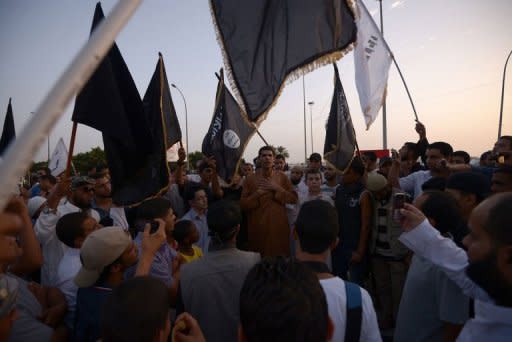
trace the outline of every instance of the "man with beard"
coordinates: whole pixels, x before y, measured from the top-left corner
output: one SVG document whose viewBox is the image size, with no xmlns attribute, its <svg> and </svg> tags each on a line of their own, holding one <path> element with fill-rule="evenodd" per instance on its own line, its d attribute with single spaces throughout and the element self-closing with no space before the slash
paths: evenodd
<svg viewBox="0 0 512 342">
<path fill-rule="evenodd" d="M 334 196 L 337 188 L 339 184 L 338 182 L 336 170 L 335 169 L 332 165 L 328 164 L 325 168 L 324 175 L 324 182 L 321 187 L 321 192 L 328 194 L 332 199 Z"/>
<path fill-rule="evenodd" d="M 124 208 L 113 205 L 112 196 L 111 182 L 109 177 L 102 173 L 97 173 L 90 176 L 95 180 L 94 191 L 94 197 L 92 206 L 94 210 L 96 210 L 100 216 L 100 224 L 103 226 L 119 226 L 128 231 L 129 228 L 125 213 Z"/>
<path fill-rule="evenodd" d="M 494 195 L 480 203 L 473 211 L 470 217 L 469 224 L 470 232 L 463 242 L 468 252 L 456 246 L 450 239 L 442 237 L 439 232 L 432 228 L 421 211 L 407 203 L 401 212 L 404 216 L 402 227 L 406 231 L 399 239 L 416 253 L 437 265 L 469 296 L 475 299 L 475 317 L 467 321 L 459 336 L 457 341 L 509 341 L 512 334 L 512 218 L 512 194 L 508 193 Z"/>
<path fill-rule="evenodd" d="M 427 342 L 434 341 L 455 341 L 463 325 L 469 317 L 469 298 L 464 295 L 462 291 L 442 270 L 420 255 L 414 254 L 407 275 L 398 312 L 394 337 L 394 342 L 423 341 Z M 456 200 L 449 193 L 438 191 L 426 191 L 414 200 L 414 206 L 421 210 L 431 224 L 443 236 L 450 237 L 451 230 L 458 225 L 461 219 Z"/>
<path fill-rule="evenodd" d="M 248 177 L 245 182 L 240 203 L 241 208 L 246 212 L 248 220 L 248 234 L 249 246 L 251 250 L 259 252 L 264 256 L 272 256 L 283 255 L 287 256 L 290 254 L 289 237 L 290 234 L 285 204 L 293 204 L 297 202 L 297 193 L 293 191 L 291 182 L 285 174 L 281 172 L 274 172 L 273 167 L 275 155 L 274 149 L 270 146 L 265 146 L 259 149 L 259 159 L 261 168 L 257 170 L 255 174 Z"/>
<path fill-rule="evenodd" d="M 41 285 L 55 286 L 58 265 L 64 253 L 68 247 L 61 242 L 58 238 L 55 231 L 58 220 L 66 214 L 74 212 L 85 212 L 99 222 L 100 218 L 99 214 L 91 208 L 94 191 L 95 181 L 89 177 L 83 176 L 78 176 L 71 179 L 65 179 L 58 182 L 56 186 L 48 198 L 47 205 L 42 212 L 35 224 L 34 228 L 38 239 L 42 246 L 44 261 L 41 271 Z"/>
</svg>

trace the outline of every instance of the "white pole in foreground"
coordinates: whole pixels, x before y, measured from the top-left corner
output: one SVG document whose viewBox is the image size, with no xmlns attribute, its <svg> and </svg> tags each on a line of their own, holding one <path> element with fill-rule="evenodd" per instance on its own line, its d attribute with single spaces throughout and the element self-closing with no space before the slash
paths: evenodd
<svg viewBox="0 0 512 342">
<path fill-rule="evenodd" d="M 41 144 L 63 113 L 66 107 L 72 99 L 83 87 L 113 44 L 115 38 L 131 17 L 143 0 L 119 0 L 111 12 L 100 24 L 87 42 L 57 81 L 46 97 L 36 110 L 35 114 L 21 133 L 9 147 L 3 161 L 0 165 L 0 210 L 4 208 L 11 194 L 15 192 L 18 180 L 24 173 Z"/>
</svg>

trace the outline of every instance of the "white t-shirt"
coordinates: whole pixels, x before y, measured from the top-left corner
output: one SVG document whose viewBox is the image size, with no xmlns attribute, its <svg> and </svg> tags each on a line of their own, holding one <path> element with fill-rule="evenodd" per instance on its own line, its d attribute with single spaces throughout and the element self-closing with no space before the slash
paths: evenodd
<svg viewBox="0 0 512 342">
<path fill-rule="evenodd" d="M 328 307 L 328 312 L 334 326 L 334 332 L 332 341 L 344 341 L 346 325 L 346 293 L 344 281 L 339 276 L 327 279 L 321 279 L 320 282 L 326 296 Z M 362 305 L 362 316 L 360 341 L 382 341 L 380 334 L 375 311 L 371 298 L 366 290 L 361 287 Z"/>
</svg>

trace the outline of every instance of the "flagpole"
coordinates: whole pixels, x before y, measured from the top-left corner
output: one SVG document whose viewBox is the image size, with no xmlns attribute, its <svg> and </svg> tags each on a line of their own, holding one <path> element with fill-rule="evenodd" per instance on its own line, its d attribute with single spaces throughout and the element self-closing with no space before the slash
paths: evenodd
<svg viewBox="0 0 512 342">
<path fill-rule="evenodd" d="M 312 117 L 312 108 L 314 104 L 314 101 L 311 101 L 307 103 L 310 107 L 310 131 L 311 145 L 311 149 L 312 153 L 314 152 L 313 137 L 313 129 L 312 122 L 313 124 Z"/>
<path fill-rule="evenodd" d="M 67 179 L 69 176 L 72 162 L 72 158 L 74 147 L 76 136 L 77 126 L 77 122 L 73 122 L 72 131 L 70 141 L 68 154 L 66 168 L 65 173 L 65 177 L 63 178 Z"/>
<path fill-rule="evenodd" d="M 384 97 L 384 99 L 382 107 L 383 129 L 383 149 L 387 149 L 387 118 L 386 101 L 386 97 Z M 377 0 L 379 1 L 380 15 L 380 28 L 382 36 L 384 38 L 383 21 L 383 20 L 382 0 Z"/>
<path fill-rule="evenodd" d="M 184 96 L 181 90 L 175 84 L 171 84 L 171 86 L 177 90 L 180 94 L 182 98 L 184 103 L 185 113 L 185 127 L 186 139 L 186 143 L 187 151 L 189 151 L 190 147 L 189 148 L 188 131 L 188 114 L 186 101 Z M 187 154 L 187 170 L 190 170 L 190 162 Z"/>
<path fill-rule="evenodd" d="M 419 121 L 415 106 L 413 102 L 412 97 L 410 93 L 409 89 L 406 83 L 405 79 L 397 62 L 394 56 L 390 50 L 390 54 L 395 66 L 396 66 L 397 69 L 405 88 L 415 116 L 415 121 L 417 122 Z"/>
<path fill-rule="evenodd" d="M 512 50 L 511 50 L 506 60 L 503 73 L 502 82 L 502 90 L 500 108 L 499 124 L 498 131 L 498 140 L 501 136 L 502 124 L 503 111 L 504 99 L 505 81 L 507 65 L 510 58 L 512 54 Z"/>
<path fill-rule="evenodd" d="M 109 16 L 104 19 L 93 33 L 91 37 L 56 82 L 36 111 L 36 114 L 25 127 L 18 138 L 9 147 L 0 168 L 0 209 L 5 207 L 9 197 L 16 189 L 17 180 L 31 162 L 34 154 L 46 136 L 62 115 L 68 104 L 83 87 L 111 47 L 117 35 L 128 21 L 143 0 L 120 0 L 115 6 Z"/>
<path fill-rule="evenodd" d="M 307 161 L 307 149 L 306 130 L 306 105 L 305 86 L 305 77 L 304 74 L 302 79 L 303 81 L 303 106 L 304 126 L 304 158 L 305 164 Z"/>
</svg>

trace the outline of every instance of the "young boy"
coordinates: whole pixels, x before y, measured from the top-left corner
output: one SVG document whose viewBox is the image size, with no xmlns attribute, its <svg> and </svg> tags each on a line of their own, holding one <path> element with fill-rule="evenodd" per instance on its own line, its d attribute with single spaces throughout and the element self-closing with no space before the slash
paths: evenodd
<svg viewBox="0 0 512 342">
<path fill-rule="evenodd" d="M 178 251 L 183 258 L 184 263 L 188 263 L 194 260 L 198 259 L 204 255 L 200 247 L 194 245 L 199 239 L 199 233 L 195 225 L 192 221 L 188 220 L 183 220 L 176 223 L 173 233 L 174 238 L 178 244 Z"/>
</svg>

